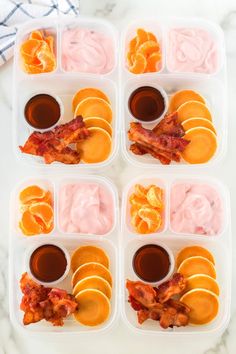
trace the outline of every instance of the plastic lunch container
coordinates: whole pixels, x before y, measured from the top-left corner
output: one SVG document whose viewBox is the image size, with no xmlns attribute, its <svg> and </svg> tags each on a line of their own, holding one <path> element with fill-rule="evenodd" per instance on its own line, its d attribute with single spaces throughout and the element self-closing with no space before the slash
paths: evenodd
<svg viewBox="0 0 236 354">
<path fill-rule="evenodd" d="M 217 180 L 209 177 L 197 177 L 182 175 L 176 176 L 158 173 L 158 175 L 152 174 L 147 174 L 138 177 L 129 182 L 124 189 L 122 198 L 121 221 L 121 249 L 120 253 L 121 285 L 121 308 L 123 320 L 130 329 L 141 334 L 175 335 L 207 334 L 215 332 L 222 332 L 226 329 L 230 316 L 231 288 L 231 238 L 230 215 L 230 205 L 229 194 L 224 185 Z M 176 327 L 167 329 L 162 329 L 157 321 L 146 321 L 140 326 L 137 321 L 137 315 L 128 302 L 128 293 L 125 287 L 125 279 L 139 280 L 132 267 L 132 260 L 136 251 L 142 246 L 151 243 L 167 246 L 173 252 L 174 256 L 183 248 L 190 245 L 198 245 L 207 248 L 214 255 L 218 283 L 220 287 L 219 305 L 219 312 L 217 316 L 210 324 L 202 326 L 196 326 Z M 170 191 L 172 186 L 176 183 L 186 182 L 187 181 L 192 184 L 198 184 L 205 183 L 216 188 L 221 198 L 224 212 L 224 227 L 218 235 L 212 236 L 174 233 L 171 229 L 169 217 L 170 213 Z M 161 231 L 154 234 L 142 235 L 136 233 L 131 229 L 129 213 L 129 196 L 134 190 L 134 185 L 137 183 L 146 186 L 154 184 L 164 189 L 165 197 L 165 226 Z"/>
<path fill-rule="evenodd" d="M 118 152 L 119 140 L 118 134 L 119 130 L 118 107 L 118 42 L 117 33 L 114 27 L 109 22 L 97 19 L 79 17 L 75 18 L 61 17 L 55 18 L 43 18 L 39 20 L 32 20 L 21 26 L 17 34 L 14 59 L 14 84 L 13 105 L 14 127 L 14 150 L 18 158 L 25 162 L 35 166 L 51 168 L 78 168 L 82 170 L 94 168 L 104 168 L 112 162 Z M 100 163 L 85 164 L 81 162 L 76 165 L 65 165 L 56 161 L 50 165 L 46 165 L 41 157 L 34 156 L 20 153 L 19 146 L 23 144 L 35 129 L 26 124 L 24 116 L 24 107 L 29 98 L 39 93 L 48 93 L 58 97 L 62 102 L 64 111 L 58 123 L 59 125 L 70 121 L 73 117 L 71 106 L 73 96 L 79 90 L 88 87 L 92 87 L 100 89 L 109 97 L 111 103 L 113 114 L 112 126 L 113 130 L 112 139 L 112 150 L 108 159 Z M 93 30 L 97 30 L 102 33 L 109 33 L 112 39 L 114 46 L 114 52 L 115 61 L 113 70 L 105 74 L 100 74 L 73 72 L 65 71 L 62 66 L 61 59 L 61 37 L 64 30 L 69 29 L 74 27 L 84 27 Z M 23 71 L 21 67 L 20 56 L 20 45 L 32 31 L 42 29 L 47 33 L 54 36 L 55 40 L 55 51 L 57 63 L 57 67 L 53 72 L 38 74 L 28 74 Z"/>
<path fill-rule="evenodd" d="M 117 320 L 118 310 L 118 227 L 118 194 L 116 189 L 112 182 L 105 178 L 96 176 L 86 175 L 75 178 L 59 177 L 55 175 L 50 177 L 37 177 L 25 180 L 18 184 L 12 194 L 11 199 L 11 213 L 9 269 L 10 278 L 9 282 L 10 288 L 10 316 L 14 325 L 22 329 L 35 333 L 84 333 L 99 333 L 110 329 Z M 29 251 L 43 244 L 53 244 L 61 246 L 71 255 L 77 247 L 85 245 L 92 245 L 100 247 L 108 254 L 110 261 L 110 269 L 113 278 L 113 282 L 111 304 L 111 313 L 109 318 L 104 324 L 94 327 L 86 327 L 81 325 L 73 319 L 73 315 L 66 319 L 63 327 L 55 327 L 44 320 L 29 326 L 22 325 L 23 312 L 19 308 L 22 295 L 20 290 L 19 283 L 22 274 L 27 271 L 27 266 L 26 262 L 29 257 Z M 63 233 L 59 228 L 57 214 L 58 192 L 60 185 L 68 183 L 86 183 L 97 183 L 107 189 L 111 194 L 113 199 L 114 215 L 114 226 L 107 235 L 77 234 Z M 47 235 L 24 236 L 18 226 L 20 218 L 19 201 L 18 197 L 21 190 L 28 186 L 34 184 L 38 185 L 41 187 L 52 192 L 54 200 L 54 220 L 55 226 L 53 231 Z M 60 288 L 68 290 L 70 294 L 72 290 L 70 284 L 72 271 L 61 281 L 57 282 L 54 286 Z"/>
<path fill-rule="evenodd" d="M 194 18 L 188 19 L 171 17 L 159 19 L 154 18 L 144 19 L 140 19 L 128 25 L 123 32 L 121 40 L 120 63 L 121 74 L 120 91 L 120 106 L 120 114 L 122 122 L 121 135 L 121 143 L 123 155 L 126 161 L 138 167 L 155 168 L 160 168 L 161 163 L 149 155 L 138 156 L 132 153 L 129 149 L 131 144 L 128 139 L 127 132 L 129 129 L 130 122 L 134 120 L 129 112 L 128 101 L 130 94 L 137 88 L 143 86 L 153 86 L 157 85 L 163 88 L 169 97 L 175 92 L 180 90 L 187 89 L 197 90 L 206 100 L 209 108 L 212 113 L 213 121 L 216 128 L 218 145 L 217 150 L 213 158 L 205 164 L 198 164 L 194 165 L 186 163 L 183 159 L 180 163 L 173 162 L 169 165 L 165 165 L 165 168 L 176 169 L 204 167 L 216 164 L 220 162 L 226 152 L 227 134 L 227 93 L 226 70 L 226 60 L 224 42 L 224 36 L 220 27 L 215 24 L 199 18 Z M 181 72 L 171 72 L 168 68 L 167 56 L 166 54 L 168 43 L 168 30 L 177 27 L 196 27 L 207 30 L 211 34 L 215 41 L 218 48 L 219 56 L 218 70 L 212 74 Z M 133 74 L 127 69 L 126 60 L 127 49 L 129 42 L 136 34 L 136 28 L 142 28 L 155 34 L 160 42 L 162 57 L 162 62 L 159 71 L 154 73 Z M 146 124 L 142 123 L 145 128 L 152 129 L 158 122 Z"/>
</svg>

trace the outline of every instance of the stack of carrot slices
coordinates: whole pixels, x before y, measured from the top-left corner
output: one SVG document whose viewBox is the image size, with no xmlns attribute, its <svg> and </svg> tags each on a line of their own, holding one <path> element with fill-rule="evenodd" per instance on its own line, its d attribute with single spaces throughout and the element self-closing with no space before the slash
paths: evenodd
<svg viewBox="0 0 236 354">
<path fill-rule="evenodd" d="M 137 34 L 129 43 L 129 47 L 127 55 L 127 62 L 129 71 L 135 74 L 139 74 L 151 72 L 158 72 L 161 67 L 161 57 L 162 59 L 160 45 L 156 37 L 152 32 L 148 32 L 141 28 L 137 28 Z"/>
<path fill-rule="evenodd" d="M 137 233 L 142 234 L 147 234 L 157 232 L 162 227 L 163 223 L 163 215 L 162 217 L 164 206 L 164 194 L 162 189 L 156 185 L 152 185 L 145 187 L 137 183 L 134 188 L 136 190 L 129 196 L 130 208 L 131 224 L 134 228 Z"/>
<path fill-rule="evenodd" d="M 188 145 L 182 153 L 182 156 L 185 161 L 192 164 L 206 163 L 212 158 L 216 151 L 217 147 L 217 141 L 216 130 L 212 122 L 212 116 L 206 104 L 205 100 L 198 92 L 191 90 L 184 90 L 176 92 L 171 98 L 169 109 L 170 112 L 178 111 L 178 118 L 182 125 L 185 131 L 185 136 L 183 137 L 191 142 Z"/>
<path fill-rule="evenodd" d="M 42 31 L 37 30 L 32 32 L 29 36 L 29 38 L 24 41 L 21 45 L 20 50 L 20 54 L 24 71 L 29 74 L 36 74 L 50 72 L 55 70 L 56 66 L 56 61 L 54 53 L 54 40 L 53 36 L 48 36 L 44 35 Z"/>
<path fill-rule="evenodd" d="M 81 154 L 82 161 L 86 163 L 97 163 L 105 161 L 110 155 L 112 147 L 112 121 L 113 115 L 110 100 L 104 92 L 96 88 L 85 88 L 78 91 L 74 96 L 72 102 L 72 108 L 74 113 L 74 117 L 78 116 L 82 116 L 86 127 L 87 127 L 91 135 L 85 140 L 77 143 L 77 149 Z"/>
<path fill-rule="evenodd" d="M 78 309 L 74 315 L 75 319 L 80 323 L 86 326 L 95 326 L 100 325 L 108 319 L 111 309 L 110 301 L 112 294 L 112 276 L 109 270 L 109 258 L 103 249 L 93 246 L 86 245 L 88 246 L 82 246 L 76 249 L 72 255 L 71 262 L 71 268 L 73 273 L 72 280 L 73 294 L 78 304 Z"/>
<path fill-rule="evenodd" d="M 195 245 L 193 246 L 189 246 L 181 250 L 178 254 L 176 260 L 177 272 L 183 274 L 187 279 L 187 286 L 182 295 L 180 301 L 186 304 L 190 309 L 189 319 L 191 324 L 196 325 L 204 325 L 209 323 L 217 316 L 219 308 L 219 302 L 218 298 L 219 294 L 219 286 L 216 280 L 216 274 L 214 257 L 208 250 L 200 246 Z"/>
<path fill-rule="evenodd" d="M 53 228 L 53 220 L 54 216 L 53 207 L 53 201 L 51 192 L 43 189 L 37 185 L 30 185 L 21 191 L 19 195 L 19 199 L 21 207 L 22 214 L 19 226 L 23 234 L 27 236 L 31 236 L 41 234 L 47 234 L 51 232 Z"/>
</svg>

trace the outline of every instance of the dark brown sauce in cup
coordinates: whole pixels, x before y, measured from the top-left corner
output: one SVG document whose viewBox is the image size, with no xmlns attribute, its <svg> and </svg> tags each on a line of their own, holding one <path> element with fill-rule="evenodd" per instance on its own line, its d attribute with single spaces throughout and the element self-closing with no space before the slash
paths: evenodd
<svg viewBox="0 0 236 354">
<path fill-rule="evenodd" d="M 157 89 L 153 87 L 149 86 L 144 86 L 136 89 L 130 96 L 128 104 L 131 114 L 137 119 L 143 122 L 151 122 L 157 119 L 162 116 L 166 108 L 166 104 L 165 99 L 162 93 Z"/>
<path fill-rule="evenodd" d="M 137 276 L 144 281 L 149 282 L 156 282 L 160 281 L 166 277 L 169 272 L 171 264 L 170 258 L 168 252 L 164 248 L 159 245 L 153 244 L 149 244 L 143 246 L 137 250 L 133 258 L 133 268 Z"/>
</svg>

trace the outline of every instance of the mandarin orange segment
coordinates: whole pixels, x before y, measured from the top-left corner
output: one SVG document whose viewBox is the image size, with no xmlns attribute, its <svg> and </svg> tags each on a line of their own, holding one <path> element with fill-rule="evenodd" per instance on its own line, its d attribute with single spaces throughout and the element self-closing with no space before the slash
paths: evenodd
<svg viewBox="0 0 236 354">
<path fill-rule="evenodd" d="M 148 191 L 147 194 L 147 199 L 150 205 L 161 210 L 163 207 L 163 193 L 162 189 L 157 186 L 151 186 Z"/>
<path fill-rule="evenodd" d="M 30 210 L 26 210 L 22 215 L 21 222 L 20 220 L 19 226 L 22 231 L 24 235 L 29 236 L 39 234 L 43 231 L 42 226 L 38 223 L 34 217 L 29 211 Z"/>
<path fill-rule="evenodd" d="M 146 67 L 147 63 L 146 59 L 144 55 L 140 53 L 135 53 L 133 57 L 133 65 L 131 65 L 129 69 L 130 71 L 131 72 L 135 74 L 140 74 L 145 72 Z"/>
<path fill-rule="evenodd" d="M 140 184 L 135 184 L 135 193 L 137 197 L 146 199 L 147 191 L 147 189 Z"/>
<path fill-rule="evenodd" d="M 136 193 L 132 193 L 129 198 L 129 200 L 130 204 L 136 206 L 140 208 L 144 205 L 147 204 L 147 199 L 145 198 L 141 198 L 136 195 Z"/>
<path fill-rule="evenodd" d="M 150 40 L 156 42 L 157 42 L 157 39 L 155 35 L 151 32 L 147 32 L 148 40 Z"/>
<path fill-rule="evenodd" d="M 146 58 L 152 54 L 156 52 L 159 52 L 160 48 L 157 42 L 153 41 L 147 41 L 144 43 L 139 47 L 137 52 L 145 56 Z"/>
<path fill-rule="evenodd" d="M 129 46 L 129 52 L 131 53 L 135 53 L 136 49 L 137 41 L 137 37 L 135 37 L 130 41 Z"/>
<path fill-rule="evenodd" d="M 143 29 L 142 28 L 138 28 L 137 31 L 137 35 L 136 48 L 134 49 L 138 50 L 141 45 L 147 41 L 148 41 L 148 36 L 147 32 Z"/>
<path fill-rule="evenodd" d="M 37 30 L 36 30 L 32 32 L 31 33 L 29 37 L 29 39 L 43 40 L 43 37 L 41 31 Z"/>
<path fill-rule="evenodd" d="M 19 195 L 19 199 L 22 204 L 27 204 L 31 201 L 37 199 L 42 199 L 45 197 L 46 193 L 42 188 L 36 185 L 30 185 L 22 190 Z"/>
<path fill-rule="evenodd" d="M 138 233 L 142 234 L 146 234 L 150 233 L 149 227 L 147 223 L 143 220 L 142 220 L 136 225 L 136 229 Z"/>
<path fill-rule="evenodd" d="M 54 43 L 54 38 L 51 36 L 49 36 L 45 38 L 45 41 L 48 45 L 52 53 L 53 53 L 54 47 L 53 49 Z"/>
<path fill-rule="evenodd" d="M 46 226 L 47 227 L 49 227 L 51 224 L 53 220 L 53 210 L 51 206 L 47 203 L 43 202 L 33 203 L 29 208 L 29 211 L 31 214 L 36 216 L 42 220 Z"/>
<path fill-rule="evenodd" d="M 152 208 L 141 208 L 138 213 L 139 217 L 147 223 L 149 228 L 150 229 L 155 231 L 159 229 L 161 226 L 162 221 L 160 213 L 156 210 Z"/>
<path fill-rule="evenodd" d="M 158 71 L 158 69 L 157 65 L 160 61 L 161 60 L 161 56 L 160 52 L 155 52 L 153 53 L 148 57 L 147 62 L 146 71 L 144 72 L 154 72 Z"/>
</svg>

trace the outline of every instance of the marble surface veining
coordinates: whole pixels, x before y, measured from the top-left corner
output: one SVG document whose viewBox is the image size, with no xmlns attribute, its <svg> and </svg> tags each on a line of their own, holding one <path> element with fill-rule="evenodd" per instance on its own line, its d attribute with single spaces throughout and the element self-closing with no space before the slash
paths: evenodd
<svg viewBox="0 0 236 354">
<path fill-rule="evenodd" d="M 236 353 L 236 306 L 235 302 L 236 290 L 234 281 L 232 289 L 232 311 L 230 325 L 224 334 L 220 337 L 216 336 L 187 338 L 169 338 L 138 336 L 129 331 L 123 324 L 121 320 L 117 326 L 112 332 L 93 338 L 75 336 L 71 337 L 36 337 L 14 330 L 9 320 L 8 311 L 8 222 L 9 214 L 8 205 L 10 192 L 16 181 L 29 175 L 36 175 L 39 171 L 23 165 L 16 160 L 12 146 L 12 133 L 13 127 L 11 114 L 12 88 L 12 61 L 0 68 L 0 129 L 1 133 L 0 144 L 0 232 L 0 354 L 88 354 L 92 353 L 127 354 L 135 353 L 140 354 L 145 352 L 151 354 L 157 353 L 174 354 L 231 354 Z M 178 0 L 174 1 L 152 0 L 114 0 L 110 1 L 102 0 L 81 0 L 81 11 L 82 15 L 97 16 L 110 20 L 120 31 L 129 20 L 150 15 L 164 16 L 168 15 L 185 16 L 200 16 L 214 21 L 221 25 L 225 33 L 228 67 L 229 105 L 229 140 L 227 156 L 219 166 L 200 172 L 216 176 L 228 185 L 231 193 L 232 215 L 236 213 L 236 182 L 235 153 L 234 142 L 236 138 L 236 120 L 235 113 L 236 91 L 236 1 L 218 0 Z M 126 164 L 120 155 L 113 164 L 103 174 L 113 179 L 117 186 L 121 195 L 122 188 L 129 179 L 143 172 Z M 233 261 L 233 277 L 236 278 L 236 262 Z M 233 254 L 236 254 L 235 242 L 233 242 Z M 233 237 L 235 228 L 235 218 L 233 218 Z"/>
</svg>

